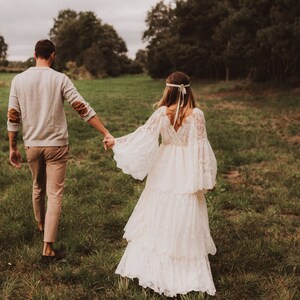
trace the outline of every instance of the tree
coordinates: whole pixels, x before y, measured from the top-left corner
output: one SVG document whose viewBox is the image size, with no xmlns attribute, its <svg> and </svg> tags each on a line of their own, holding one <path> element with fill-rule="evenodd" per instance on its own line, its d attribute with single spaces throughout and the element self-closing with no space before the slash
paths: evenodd
<svg viewBox="0 0 300 300">
<path fill-rule="evenodd" d="M 147 65 L 147 51 L 144 49 L 139 49 L 136 53 L 135 58 L 132 62 L 131 66 L 131 70 L 130 73 L 137 74 L 143 73 L 146 71 Z"/>
<path fill-rule="evenodd" d="M 132 60 L 129 66 L 128 73 L 131 74 L 139 74 L 144 73 L 144 65 L 138 61 L 136 60 Z"/>
<path fill-rule="evenodd" d="M 148 28 L 144 33 L 144 37 L 149 43 L 147 47 L 148 53 L 148 60 L 147 64 L 150 75 L 154 77 L 161 77 L 176 69 L 183 71 L 193 76 L 203 78 L 229 79 L 236 78 L 251 78 L 261 81 L 273 80 L 283 81 L 289 78 L 300 78 L 300 1 L 294 0 L 177 0 L 174 7 L 160 2 L 148 12 L 146 23 Z"/>
<path fill-rule="evenodd" d="M 61 10 L 59 13 L 57 18 L 54 18 L 54 24 L 50 31 L 49 35 L 51 40 L 55 40 L 58 35 L 60 30 L 69 22 L 67 21 L 71 21 L 77 18 L 78 15 L 76 11 L 68 9 L 64 10 Z"/>
<path fill-rule="evenodd" d="M 270 3 L 268 10 L 268 17 L 264 25 L 258 28 L 256 36 L 256 45 L 259 45 L 260 51 L 255 52 L 259 62 L 255 67 L 255 76 L 260 80 L 269 80 L 284 81 L 289 77 L 300 77 L 300 73 L 299 69 L 300 63 L 300 25 L 299 21 L 300 9 L 300 2 L 296 0 L 278 0 L 274 3 Z"/>
<path fill-rule="evenodd" d="M 135 58 L 135 60 L 139 62 L 144 65 L 146 65 L 147 61 L 147 51 L 143 49 L 139 49 L 136 53 Z"/>
<path fill-rule="evenodd" d="M 167 75 L 173 70 L 173 63 L 170 56 L 170 52 L 172 49 L 172 43 L 173 37 L 172 26 L 174 18 L 172 6 L 166 5 L 163 1 L 159 1 L 147 14 L 146 23 L 148 28 L 143 35 L 143 40 L 148 41 L 149 45 L 147 47 L 147 67 L 149 74 L 153 77 L 163 77 Z"/>
<path fill-rule="evenodd" d="M 118 34 L 113 27 L 107 24 L 103 24 L 101 20 L 97 18 L 93 12 L 81 12 L 77 13 L 71 10 L 60 11 L 57 19 L 54 19 L 54 23 L 53 27 L 50 31 L 50 37 L 56 46 L 56 67 L 60 70 L 66 70 L 66 63 L 70 61 L 75 62 L 77 67 L 84 66 L 93 76 L 116 76 L 123 73 L 124 69 L 122 65 L 124 61 L 123 57 L 128 50 L 124 41 Z"/>
<path fill-rule="evenodd" d="M 28 58 L 24 63 L 23 61 L 23 67 L 27 68 L 35 66 L 35 61 L 33 57 Z"/>
<path fill-rule="evenodd" d="M 173 61 L 176 61 L 176 69 L 179 69 L 187 73 L 192 76 L 207 78 L 215 76 L 215 65 L 216 63 L 212 56 L 212 54 L 216 46 L 212 38 L 216 27 L 219 23 L 223 16 L 223 12 L 220 9 L 218 0 L 190 0 L 184 1 L 176 1 L 177 5 L 174 11 L 175 19 L 173 32 L 177 32 L 177 40 L 173 53 Z"/>
<path fill-rule="evenodd" d="M 240 7 L 239 1 L 228 1 L 220 2 L 218 5 L 219 10 L 222 17 L 214 30 L 212 37 L 214 44 L 214 50 L 211 59 L 215 61 L 219 73 L 224 74 L 226 80 L 228 80 L 232 77 L 245 77 L 250 72 L 248 71 L 249 61 L 248 51 L 255 39 L 255 34 L 248 29 L 253 28 L 253 12 L 246 7 Z"/>
<path fill-rule="evenodd" d="M 105 61 L 107 73 L 110 76 L 116 76 L 120 74 L 125 73 L 121 66 L 124 65 L 124 56 L 127 51 L 126 43 L 124 41 L 117 33 L 113 27 L 105 23 L 102 27 L 102 31 L 98 38 L 99 44 L 99 48 L 102 50 Z"/>
<path fill-rule="evenodd" d="M 5 66 L 7 65 L 7 61 L 6 56 L 7 58 L 7 52 L 8 46 L 5 42 L 4 37 L 0 35 L 0 64 L 1 66 Z"/>
<path fill-rule="evenodd" d="M 150 75 L 154 77 L 162 77 L 168 75 L 171 71 L 180 70 L 192 75 L 199 77 L 207 77 L 213 73 L 213 69 L 211 57 L 211 53 L 214 48 L 214 43 L 211 38 L 214 28 L 219 21 L 220 15 L 217 9 L 218 0 L 202 1 L 204 0 L 177 0 L 174 9 L 171 5 L 167 5 L 162 1 L 160 2 L 148 12 L 146 22 L 148 28 L 144 33 L 144 39 L 150 43 L 147 47 L 148 53 L 148 59 L 147 66 Z"/>
</svg>

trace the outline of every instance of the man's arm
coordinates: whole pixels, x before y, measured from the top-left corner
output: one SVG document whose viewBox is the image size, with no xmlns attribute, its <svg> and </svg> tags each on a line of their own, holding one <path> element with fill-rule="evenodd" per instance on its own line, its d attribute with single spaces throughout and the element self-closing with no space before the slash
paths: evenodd
<svg viewBox="0 0 300 300">
<path fill-rule="evenodd" d="M 12 165 L 17 168 L 20 168 L 21 166 L 20 162 L 22 161 L 20 152 L 18 151 L 17 146 L 17 142 L 18 132 L 20 128 L 21 118 L 19 100 L 18 102 L 17 92 L 15 84 L 15 78 L 14 78 L 11 84 L 7 117 L 7 126 L 9 141 L 9 147 L 10 151 L 9 156 L 9 160 Z"/>
<path fill-rule="evenodd" d="M 18 131 L 8 131 L 9 142 L 9 146 L 10 150 L 9 157 L 10 162 L 14 167 L 19 168 L 21 167 L 21 163 L 22 159 L 21 155 L 18 149 L 17 148 L 17 141 Z"/>
<path fill-rule="evenodd" d="M 63 91 L 63 95 L 66 100 L 73 108 L 78 113 L 80 117 L 92 126 L 99 132 L 103 135 L 105 139 L 109 138 L 113 138 L 100 119 L 96 114 L 96 113 L 89 104 L 83 98 L 79 93 L 70 79 L 66 76 L 65 79 Z M 105 150 L 108 147 L 104 146 Z"/>
<path fill-rule="evenodd" d="M 105 127 L 102 122 L 97 115 L 92 116 L 87 122 L 99 132 L 105 137 L 111 136 L 108 130 Z"/>
<path fill-rule="evenodd" d="M 64 98 L 72 107 L 78 114 L 81 118 L 87 122 L 91 118 L 96 115 L 96 113 L 93 109 L 89 104 L 89 103 L 85 101 L 76 88 L 70 79 L 66 76 L 65 75 L 63 85 L 62 94 Z"/>
<path fill-rule="evenodd" d="M 92 126 L 99 132 L 104 136 L 104 141 L 103 139 L 104 144 L 104 148 L 106 151 L 108 147 L 107 146 L 105 141 L 108 139 L 114 139 L 113 137 L 105 127 L 102 122 L 97 115 L 92 116 L 87 122 Z"/>
</svg>

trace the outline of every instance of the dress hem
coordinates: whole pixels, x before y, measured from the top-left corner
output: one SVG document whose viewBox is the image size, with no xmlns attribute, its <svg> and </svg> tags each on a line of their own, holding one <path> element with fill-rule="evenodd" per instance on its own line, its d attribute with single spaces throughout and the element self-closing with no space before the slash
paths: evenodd
<svg viewBox="0 0 300 300">
<path fill-rule="evenodd" d="M 168 293 L 164 291 L 159 291 L 149 284 L 148 284 L 141 282 L 141 280 L 138 275 L 129 275 L 121 274 L 121 272 L 117 272 L 117 271 L 114 273 L 124 278 L 129 278 L 130 280 L 137 279 L 139 280 L 139 285 L 144 288 L 149 288 L 153 290 L 155 292 L 161 295 L 164 295 L 168 297 L 174 297 L 179 294 L 181 295 L 185 295 L 190 292 L 199 292 L 206 293 L 212 296 L 214 296 L 216 292 L 217 291 L 209 291 L 204 289 L 196 288 L 189 290 L 183 290 L 176 293 Z"/>
</svg>

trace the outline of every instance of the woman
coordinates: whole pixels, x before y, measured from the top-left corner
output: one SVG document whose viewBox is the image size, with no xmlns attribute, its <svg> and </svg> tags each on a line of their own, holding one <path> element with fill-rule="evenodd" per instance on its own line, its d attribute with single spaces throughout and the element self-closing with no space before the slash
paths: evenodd
<svg viewBox="0 0 300 300">
<path fill-rule="evenodd" d="M 184 73 L 176 72 L 168 76 L 162 99 L 157 104 L 158 109 L 151 116 L 145 124 L 129 135 L 115 139 L 104 139 L 106 146 L 112 148 L 117 165 L 124 173 L 132 175 L 136 179 L 142 180 L 148 175 L 145 188 L 124 230 L 124 238 L 129 242 L 115 273 L 124 277 L 138 278 L 141 286 L 148 287 L 161 294 L 172 297 L 178 294 L 185 294 L 191 290 L 206 292 L 212 295 L 216 294 L 207 254 L 215 254 L 216 250 L 214 243 L 210 235 L 207 210 L 204 194 L 215 186 L 217 166 L 215 157 L 207 137 L 203 112 L 195 107 L 195 103 L 188 77 Z M 162 140 L 159 146 L 159 136 Z"/>
</svg>

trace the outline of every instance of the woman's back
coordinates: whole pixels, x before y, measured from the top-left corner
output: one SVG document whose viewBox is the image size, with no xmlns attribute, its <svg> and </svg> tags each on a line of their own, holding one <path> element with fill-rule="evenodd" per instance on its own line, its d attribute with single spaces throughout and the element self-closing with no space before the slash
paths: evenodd
<svg viewBox="0 0 300 300">
<path fill-rule="evenodd" d="M 178 193 L 193 193 L 202 190 L 208 189 L 215 184 L 216 164 L 216 160 L 206 135 L 204 114 L 200 109 L 196 108 L 192 109 L 191 113 L 187 115 L 180 127 L 176 131 L 171 123 L 167 113 L 168 107 L 161 107 L 156 112 L 156 125 L 159 126 L 158 130 L 161 136 L 161 143 L 155 160 L 148 174 L 147 185 L 151 185 L 152 188 L 167 191 L 175 191 Z"/>
<path fill-rule="evenodd" d="M 197 133 L 199 133 L 199 137 L 205 134 L 205 123 L 204 116 L 201 110 L 197 108 L 189 109 L 186 113 L 179 127 L 174 127 L 170 120 L 169 109 L 168 107 L 162 107 L 162 117 L 163 119 L 160 133 L 162 137 L 162 144 L 166 145 L 183 146 L 188 147 L 190 142 L 192 144 L 195 137 L 197 140 Z"/>
</svg>

